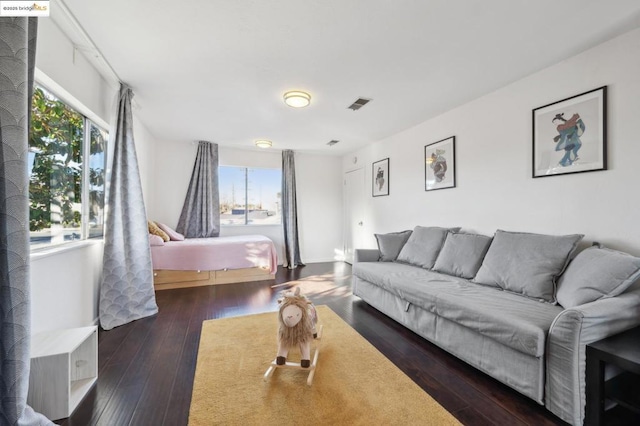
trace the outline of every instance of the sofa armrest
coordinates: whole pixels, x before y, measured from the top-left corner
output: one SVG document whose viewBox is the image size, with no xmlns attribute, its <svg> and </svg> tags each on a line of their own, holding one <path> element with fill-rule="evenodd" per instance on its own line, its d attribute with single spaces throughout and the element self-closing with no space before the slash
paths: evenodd
<svg viewBox="0 0 640 426">
<path fill-rule="evenodd" d="M 640 289 L 638 288 L 615 297 L 602 299 L 562 311 L 555 319 L 550 328 L 547 345 L 545 406 L 562 419 L 572 424 L 583 424 L 585 409 L 585 385 L 586 345 L 631 328 L 640 324 Z"/>
<path fill-rule="evenodd" d="M 356 249 L 354 253 L 354 263 L 365 262 L 377 262 L 380 257 L 380 253 L 378 249 Z"/>
<path fill-rule="evenodd" d="M 380 253 L 378 249 L 355 249 L 354 254 L 352 267 L 353 266 L 355 270 L 357 263 L 374 262 L 378 262 L 380 257 Z M 358 290 L 358 286 L 359 278 L 354 274 L 352 277 L 352 291 L 354 295 L 359 296 Z"/>
</svg>

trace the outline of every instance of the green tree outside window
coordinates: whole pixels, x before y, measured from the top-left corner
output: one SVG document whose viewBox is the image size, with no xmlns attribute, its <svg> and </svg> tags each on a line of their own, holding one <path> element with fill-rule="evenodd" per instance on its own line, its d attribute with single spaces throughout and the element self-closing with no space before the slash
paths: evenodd
<svg viewBox="0 0 640 426">
<path fill-rule="evenodd" d="M 29 140 L 30 180 L 29 184 L 30 200 L 30 229 L 32 233 L 32 243 L 37 242 L 49 243 L 57 231 L 64 240 L 73 240 L 87 237 L 101 237 L 103 225 L 104 191 L 104 165 L 106 142 L 106 133 L 88 120 L 82 115 L 42 88 L 36 86 L 33 96 Z M 84 236 L 82 231 L 83 203 L 83 173 L 85 166 L 85 128 L 89 135 L 88 141 L 89 155 L 87 159 L 88 165 L 87 216 L 93 228 Z"/>
</svg>

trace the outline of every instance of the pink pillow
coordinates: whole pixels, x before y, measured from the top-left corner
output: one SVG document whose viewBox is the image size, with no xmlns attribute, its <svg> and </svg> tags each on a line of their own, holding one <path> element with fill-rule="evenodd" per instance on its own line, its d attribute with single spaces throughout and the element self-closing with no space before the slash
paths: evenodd
<svg viewBox="0 0 640 426">
<path fill-rule="evenodd" d="M 150 246 L 162 246 L 166 243 L 164 241 L 160 236 L 152 234 L 149 234 L 149 242 Z"/>
<path fill-rule="evenodd" d="M 185 237 L 168 226 L 162 223 L 156 222 L 159 228 L 169 235 L 171 241 L 184 241 Z"/>
</svg>

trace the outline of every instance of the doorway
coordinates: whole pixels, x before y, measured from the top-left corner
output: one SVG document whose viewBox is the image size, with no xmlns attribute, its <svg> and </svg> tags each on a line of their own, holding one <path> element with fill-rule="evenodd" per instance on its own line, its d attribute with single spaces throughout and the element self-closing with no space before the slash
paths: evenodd
<svg viewBox="0 0 640 426">
<path fill-rule="evenodd" d="M 345 173 L 344 182 L 344 204 L 345 208 L 344 225 L 344 254 L 346 262 L 353 264 L 354 250 L 363 247 L 363 231 L 365 180 L 364 167 Z"/>
</svg>

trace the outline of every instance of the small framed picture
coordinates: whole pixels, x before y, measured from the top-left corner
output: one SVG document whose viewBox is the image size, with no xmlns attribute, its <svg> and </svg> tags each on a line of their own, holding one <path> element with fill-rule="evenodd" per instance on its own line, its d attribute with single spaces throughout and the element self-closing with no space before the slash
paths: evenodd
<svg viewBox="0 0 640 426">
<path fill-rule="evenodd" d="M 372 167 L 373 169 L 373 188 L 372 193 L 373 197 L 381 196 L 385 196 L 389 195 L 389 158 L 387 158 L 373 163 Z"/>
<path fill-rule="evenodd" d="M 606 104 L 607 86 L 599 88 L 537 108 L 532 111 L 533 155 L 533 178 L 583 172 L 607 170 L 606 124 Z"/>
<path fill-rule="evenodd" d="M 456 186 L 455 175 L 455 136 L 450 137 L 442 140 L 425 146 L 424 154 L 425 156 L 425 191 L 452 188 Z"/>
</svg>

